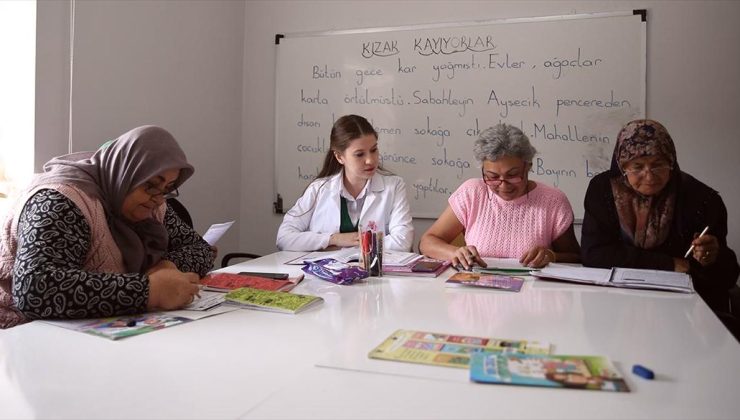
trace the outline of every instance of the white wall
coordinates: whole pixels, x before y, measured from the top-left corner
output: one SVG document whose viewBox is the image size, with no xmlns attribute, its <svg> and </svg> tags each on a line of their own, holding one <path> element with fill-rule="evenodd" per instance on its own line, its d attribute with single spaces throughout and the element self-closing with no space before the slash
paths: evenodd
<svg viewBox="0 0 740 420">
<path fill-rule="evenodd" d="M 694 1 L 349 1 L 76 1 L 75 87 L 73 105 L 73 150 L 90 149 L 138 124 L 157 123 L 173 131 L 197 169 L 195 175 L 183 188 L 184 199 L 201 231 L 210 223 L 235 218 L 239 225 L 220 242 L 221 253 L 237 250 L 265 253 L 273 252 L 275 235 L 282 217 L 272 213 L 274 160 L 274 34 L 283 33 L 577 13 L 648 9 L 648 115 L 666 124 L 675 139 L 682 168 L 721 192 L 729 211 L 730 245 L 740 252 L 740 186 L 735 165 L 740 153 L 735 124 L 740 114 L 740 24 L 740 2 Z M 37 111 L 36 169 L 49 158 L 67 151 L 69 3 L 45 1 L 38 4 Z M 416 220 L 417 239 L 430 224 L 429 220 Z"/>
<path fill-rule="evenodd" d="M 160 125 L 173 133 L 196 169 L 194 176 L 180 189 L 181 199 L 190 211 L 198 231 L 202 233 L 212 223 L 239 218 L 240 170 L 241 143 L 242 59 L 244 36 L 244 3 L 235 1 L 76 1 L 74 15 L 75 29 L 72 108 L 72 147 L 73 151 L 90 150 L 134 127 L 146 124 Z M 69 2 L 39 2 L 37 141 L 36 169 L 52 156 L 67 152 L 68 106 Z M 221 253 L 238 248 L 238 231 L 228 232 L 219 244 Z"/>
<path fill-rule="evenodd" d="M 729 243 L 736 251 L 740 251 L 740 186 L 736 179 L 740 146 L 736 126 L 740 113 L 740 49 L 737 44 L 740 39 L 740 2 L 729 1 L 404 1 L 246 1 L 245 17 L 242 176 L 241 248 L 260 253 L 274 252 L 274 237 L 283 216 L 272 214 L 274 158 L 274 34 L 459 21 L 648 9 L 648 37 L 647 116 L 665 123 L 674 138 L 681 168 L 721 192 L 729 211 Z M 431 220 L 414 220 L 418 238 L 431 224 Z"/>
</svg>

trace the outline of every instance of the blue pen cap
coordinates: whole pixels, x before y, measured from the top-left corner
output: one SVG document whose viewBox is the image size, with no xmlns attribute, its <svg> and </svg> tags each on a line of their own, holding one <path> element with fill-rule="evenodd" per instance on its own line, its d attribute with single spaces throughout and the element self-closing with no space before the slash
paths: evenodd
<svg viewBox="0 0 740 420">
<path fill-rule="evenodd" d="M 652 380 L 655 376 L 653 371 L 641 365 L 637 364 L 635 364 L 632 369 L 632 372 L 637 375 L 646 379 Z"/>
</svg>

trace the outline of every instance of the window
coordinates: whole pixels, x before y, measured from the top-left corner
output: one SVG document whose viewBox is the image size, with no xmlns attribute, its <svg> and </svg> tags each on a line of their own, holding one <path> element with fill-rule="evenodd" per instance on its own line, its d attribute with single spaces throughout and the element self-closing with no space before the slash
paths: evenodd
<svg viewBox="0 0 740 420">
<path fill-rule="evenodd" d="M 29 181 L 33 171 L 35 91 L 36 19 L 36 1 L 31 0 L 0 1 L 0 56 L 3 63 L 0 67 L 0 110 L 0 214 L 5 214 L 9 200 L 5 197 L 10 196 Z"/>
</svg>

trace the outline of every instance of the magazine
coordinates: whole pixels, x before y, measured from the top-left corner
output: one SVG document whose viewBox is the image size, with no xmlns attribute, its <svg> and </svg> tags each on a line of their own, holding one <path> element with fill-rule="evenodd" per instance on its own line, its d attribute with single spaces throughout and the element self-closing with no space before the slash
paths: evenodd
<svg viewBox="0 0 740 420">
<path fill-rule="evenodd" d="M 511 340 L 446 334 L 409 330 L 397 330 L 368 354 L 370 358 L 460 368 L 468 368 L 471 354 L 480 352 L 538 354 L 549 354 L 551 346 L 547 343 L 519 340 Z"/>
<path fill-rule="evenodd" d="M 629 388 L 617 370 L 607 358 L 599 356 L 541 355 L 478 353 L 472 355 L 470 367 L 470 377 L 472 381 L 485 383 L 550 387 L 622 392 L 629 392 Z"/>
<path fill-rule="evenodd" d="M 156 312 L 125 316 L 120 316 L 92 319 L 70 320 L 42 320 L 38 321 L 59 327 L 114 340 L 135 336 L 179 325 L 200 319 L 232 311 L 237 308 L 220 305 L 206 310 L 200 309 L 182 310 L 163 312 Z M 224 294 L 218 293 L 222 298 Z"/>
<path fill-rule="evenodd" d="M 80 320 L 58 321 L 44 321 L 50 324 L 77 331 L 116 340 L 178 325 L 192 321 L 190 319 L 165 313 L 148 313 L 139 315 Z"/>
</svg>

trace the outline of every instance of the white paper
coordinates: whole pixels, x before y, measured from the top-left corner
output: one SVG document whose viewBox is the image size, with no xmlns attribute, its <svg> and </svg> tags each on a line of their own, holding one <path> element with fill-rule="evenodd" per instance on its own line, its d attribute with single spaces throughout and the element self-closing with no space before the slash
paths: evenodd
<svg viewBox="0 0 740 420">
<path fill-rule="evenodd" d="M 213 246 L 234 223 L 236 221 L 230 221 L 224 223 L 214 224 L 207 230 L 203 236 L 203 239 L 211 245 Z"/>
<path fill-rule="evenodd" d="M 200 290 L 200 297 L 196 297 L 193 302 L 192 302 L 182 310 L 200 311 L 204 311 L 209 309 L 224 302 L 224 293 L 210 291 Z"/>
</svg>

